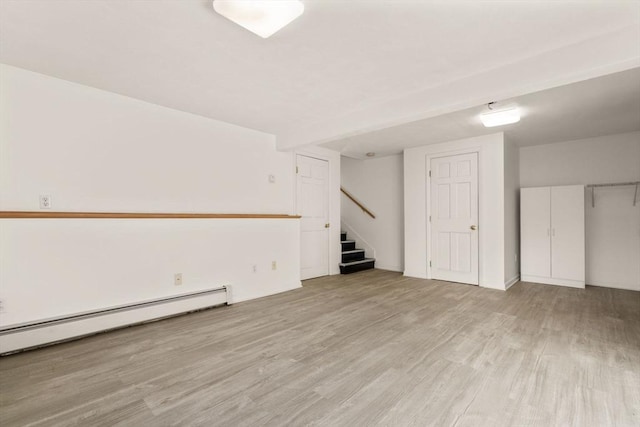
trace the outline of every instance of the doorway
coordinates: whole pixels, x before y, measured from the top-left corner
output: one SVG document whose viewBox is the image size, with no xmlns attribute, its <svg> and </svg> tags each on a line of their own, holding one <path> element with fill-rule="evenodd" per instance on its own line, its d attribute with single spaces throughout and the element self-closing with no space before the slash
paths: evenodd
<svg viewBox="0 0 640 427">
<path fill-rule="evenodd" d="M 296 173 L 297 211 L 301 218 L 301 280 L 328 275 L 329 269 L 329 161 L 298 154 L 296 158 Z"/>
<path fill-rule="evenodd" d="M 441 280 L 478 285 L 479 281 L 478 191 L 478 152 L 443 157 L 431 158 L 428 180 L 430 180 L 430 205 L 428 221 L 430 226 L 430 242 L 429 261 L 431 278 Z"/>
</svg>

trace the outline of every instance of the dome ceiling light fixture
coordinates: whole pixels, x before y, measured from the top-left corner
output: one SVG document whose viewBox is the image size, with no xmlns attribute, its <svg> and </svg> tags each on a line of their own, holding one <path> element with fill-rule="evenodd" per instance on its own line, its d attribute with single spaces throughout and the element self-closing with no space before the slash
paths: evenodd
<svg viewBox="0 0 640 427">
<path fill-rule="evenodd" d="M 304 11 L 304 6 L 302 2 L 298 0 L 213 0 L 213 6 L 215 11 L 226 18 L 263 38 L 268 38 L 300 16 Z"/>
<path fill-rule="evenodd" d="M 515 123 L 520 121 L 520 112 L 517 107 L 513 107 L 500 110 L 494 111 L 492 106 L 496 102 L 491 102 L 486 105 L 491 111 L 481 114 L 480 118 L 482 122 L 485 127 L 492 127 L 505 125 Z"/>
</svg>

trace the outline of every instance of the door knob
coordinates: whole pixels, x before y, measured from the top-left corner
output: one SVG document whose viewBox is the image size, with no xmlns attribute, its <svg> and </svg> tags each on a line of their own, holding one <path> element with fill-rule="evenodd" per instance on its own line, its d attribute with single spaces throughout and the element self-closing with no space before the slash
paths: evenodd
<svg viewBox="0 0 640 427">
<path fill-rule="evenodd" d="M 329 222 L 328 224 L 327 222 L 325 225 L 325 228 L 329 228 L 330 226 Z"/>
<path fill-rule="evenodd" d="M 470 228 L 472 230 L 476 230 L 477 228 L 477 226 L 475 225 L 471 225 Z"/>
</svg>

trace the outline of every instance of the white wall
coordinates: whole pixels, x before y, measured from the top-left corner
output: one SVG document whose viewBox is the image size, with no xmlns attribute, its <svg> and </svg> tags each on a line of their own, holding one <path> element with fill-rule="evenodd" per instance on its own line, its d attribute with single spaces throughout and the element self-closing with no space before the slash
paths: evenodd
<svg viewBox="0 0 640 427">
<path fill-rule="evenodd" d="M 92 310 L 231 284 L 233 289 L 233 300 L 237 302 L 299 287 L 299 248 L 291 242 L 297 242 L 299 231 L 298 220 L 248 220 L 208 219 L 126 220 L 97 219 L 79 220 L 30 220 L 0 220 L 1 292 L 4 310 L 0 317 L 4 325 Z M 175 272 L 183 273 L 183 286 L 173 286 Z M 271 270 L 271 260 L 277 260 L 278 270 Z M 257 265 L 257 272 L 253 273 L 253 264 Z"/>
<path fill-rule="evenodd" d="M 398 155 L 364 160 L 359 160 L 342 157 L 341 174 L 342 186 L 376 215 L 376 219 L 372 218 L 366 214 L 356 205 L 344 195 L 342 195 L 342 222 L 349 228 L 354 230 L 358 235 L 352 233 L 349 237 L 358 241 L 359 246 L 366 250 L 369 245 L 374 252 L 367 251 L 367 256 L 376 256 L 376 268 L 397 271 L 403 271 L 404 228 L 403 223 L 403 155 Z"/>
<path fill-rule="evenodd" d="M 0 69 L 0 210 L 38 210 L 38 195 L 51 194 L 54 211 L 294 213 L 292 153 L 276 152 L 273 136 L 4 65 Z M 4 325 L 214 287 L 222 283 L 233 284 L 236 302 L 299 287 L 299 220 L 0 220 L 0 297 L 3 307 L 0 323 Z M 183 272 L 183 286 L 173 286 L 173 273 Z M 271 260 L 277 260 L 278 270 L 271 271 Z M 268 174 L 276 175 L 276 184 L 269 183 Z"/>
<path fill-rule="evenodd" d="M 520 212 L 519 191 L 520 187 L 519 180 L 519 148 L 505 137 L 504 152 L 505 169 L 504 180 L 504 187 L 505 195 L 504 199 L 505 211 L 504 217 L 505 221 L 505 286 L 508 287 L 516 283 L 520 275 L 519 261 L 520 257 Z"/>
<path fill-rule="evenodd" d="M 408 149 L 404 153 L 404 167 L 405 269 L 404 274 L 412 277 L 429 278 L 428 271 L 426 195 L 426 157 L 436 155 L 449 155 L 475 151 L 479 154 L 479 286 L 505 290 L 505 221 L 504 186 L 505 182 L 504 165 L 504 137 L 502 133 L 487 135 Z"/>
<path fill-rule="evenodd" d="M 523 187 L 623 182 L 640 180 L 640 132 L 629 133 L 537 146 L 520 148 L 520 182 Z M 585 199 L 586 225 L 586 284 L 640 290 L 640 203 L 633 207 L 634 187 L 616 187 L 595 190 L 595 208 L 591 203 L 591 192 L 587 191 Z"/>
</svg>

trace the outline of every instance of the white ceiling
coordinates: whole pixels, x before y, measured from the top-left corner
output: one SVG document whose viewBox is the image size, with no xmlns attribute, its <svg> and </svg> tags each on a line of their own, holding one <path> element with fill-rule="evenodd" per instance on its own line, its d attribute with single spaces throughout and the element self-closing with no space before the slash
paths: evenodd
<svg viewBox="0 0 640 427">
<path fill-rule="evenodd" d="M 507 138 L 520 146 L 538 145 L 627 132 L 640 131 L 640 67 L 630 70 L 505 100 L 497 104 L 493 109 L 498 110 L 502 107 L 518 106 L 522 116 L 521 121 L 514 124 L 485 129 L 480 120 L 480 115 L 489 111 L 486 105 L 479 106 L 423 120 L 413 122 L 323 144 L 325 147 L 340 151 L 345 156 L 364 159 L 367 152 L 375 152 L 377 157 L 398 153 L 407 148 L 504 131 Z"/>
<path fill-rule="evenodd" d="M 305 0 L 305 14 L 267 40 L 260 38 L 213 12 L 211 1 L 195 0 L 90 0 L 0 0 L 0 62 L 212 118 L 275 134 L 280 148 L 310 143 L 324 142 L 467 108 L 495 98 L 505 98 L 640 66 L 640 3 L 636 1 L 522 1 L 318 0 Z"/>
</svg>

